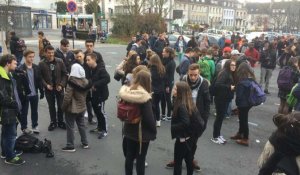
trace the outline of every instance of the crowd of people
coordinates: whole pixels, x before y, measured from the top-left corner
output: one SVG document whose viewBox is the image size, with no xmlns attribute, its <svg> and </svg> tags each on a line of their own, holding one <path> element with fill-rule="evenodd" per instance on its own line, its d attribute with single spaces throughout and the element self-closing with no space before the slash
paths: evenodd
<svg viewBox="0 0 300 175">
<path fill-rule="evenodd" d="M 217 144 L 224 145 L 228 141 L 221 133 L 223 121 L 226 117 L 236 114 L 239 119 L 239 129 L 230 138 L 240 145 L 249 146 L 249 136 L 248 115 L 250 110 L 255 106 L 249 100 L 252 85 L 257 81 L 253 68 L 261 64 L 260 83 L 265 94 L 270 94 L 269 86 L 272 73 L 277 63 L 281 68 L 278 78 L 280 105 L 278 113 L 285 116 L 292 112 L 292 108 L 299 109 L 300 100 L 298 80 L 300 75 L 299 70 L 300 58 L 296 50 L 300 50 L 300 43 L 292 37 L 276 39 L 271 42 L 263 36 L 258 37 L 250 42 L 238 35 L 233 35 L 230 41 L 223 36 L 216 45 L 211 45 L 205 36 L 199 43 L 194 36 L 187 43 L 183 36 L 179 36 L 174 48 L 171 48 L 166 34 L 142 34 L 138 33 L 127 46 L 127 52 L 125 57 L 117 67 L 113 77 L 122 84 L 119 93 L 120 99 L 131 103 L 138 104 L 140 109 L 140 121 L 133 123 L 125 122 L 123 126 L 123 150 L 125 158 L 125 175 L 132 175 L 135 158 L 137 175 L 145 175 L 146 157 L 150 141 L 155 141 L 157 134 L 157 127 L 161 126 L 163 121 L 171 121 L 171 137 L 175 140 L 173 160 L 166 164 L 166 168 L 174 168 L 174 175 L 182 175 L 182 159 L 186 161 L 187 174 L 191 175 L 195 171 L 202 171 L 194 157 L 197 149 L 197 141 L 207 127 L 208 117 L 213 115 L 211 107 L 215 107 L 216 111 L 211 142 Z M 54 131 L 57 127 L 67 130 L 67 144 L 62 150 L 68 152 L 75 152 L 74 141 L 74 123 L 76 122 L 81 137 L 82 147 L 86 150 L 89 146 L 84 125 L 84 116 L 86 112 L 90 124 L 97 124 L 96 128 L 89 132 L 98 134 L 99 139 L 106 137 L 108 132 L 107 125 L 107 118 L 104 108 L 109 95 L 110 76 L 106 70 L 104 61 L 100 53 L 95 51 L 95 41 L 89 39 L 85 41 L 86 51 L 69 49 L 69 43 L 68 39 L 62 39 L 59 48 L 55 49 L 40 30 L 39 35 L 39 55 L 41 60 L 38 65 L 34 64 L 35 51 L 26 50 L 22 53 L 24 57 L 24 63 L 17 65 L 19 55 L 13 51 L 16 46 L 13 39 L 11 43 L 12 54 L 4 55 L 0 60 L 0 97 L 2 133 L 1 138 L 2 157 L 6 163 L 18 165 L 26 162 L 19 157 L 20 152 L 14 149 L 17 120 L 21 125 L 21 129 L 24 134 L 39 133 L 38 124 L 38 111 L 39 99 L 46 98 L 49 107 L 50 119 L 48 131 Z M 286 96 L 291 93 L 299 100 L 295 106 L 290 106 Z M 27 118 L 29 103 L 31 107 L 32 130 L 27 125 Z M 262 172 L 270 172 L 276 168 L 276 164 L 268 164 L 267 168 L 263 166 Z M 293 146 L 294 152 L 299 153 L 299 147 Z M 179 80 L 175 80 L 175 72 L 179 75 Z M 237 109 L 232 109 L 234 99 Z M 93 118 L 93 114 L 97 117 L 97 123 Z M 176 57 L 180 63 L 176 66 Z M 200 124 L 195 128 L 196 120 Z M 281 151 L 280 158 L 285 157 Z M 273 142 L 275 149 L 277 142 Z M 13 32 L 12 36 L 17 38 Z"/>
</svg>

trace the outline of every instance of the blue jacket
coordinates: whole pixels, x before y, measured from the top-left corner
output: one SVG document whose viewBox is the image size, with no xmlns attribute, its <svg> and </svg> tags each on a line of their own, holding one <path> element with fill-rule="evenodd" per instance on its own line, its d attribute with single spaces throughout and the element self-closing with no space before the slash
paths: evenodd
<svg viewBox="0 0 300 175">
<path fill-rule="evenodd" d="M 255 81 L 251 78 L 246 78 L 248 79 L 245 79 L 239 82 L 236 87 L 236 105 L 239 107 L 250 107 L 251 105 L 250 106 L 249 101 L 250 89 L 251 81 Z"/>
</svg>

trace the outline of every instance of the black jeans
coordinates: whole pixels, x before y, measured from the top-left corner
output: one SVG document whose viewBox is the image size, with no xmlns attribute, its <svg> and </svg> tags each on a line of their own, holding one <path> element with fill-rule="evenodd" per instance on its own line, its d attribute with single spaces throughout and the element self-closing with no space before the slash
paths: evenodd
<svg viewBox="0 0 300 175">
<path fill-rule="evenodd" d="M 239 129 L 238 133 L 242 135 L 244 139 L 248 139 L 249 135 L 248 117 L 249 109 L 250 111 L 251 107 L 238 107 L 239 113 Z"/>
<path fill-rule="evenodd" d="M 149 142 L 142 142 L 141 154 L 139 154 L 140 148 L 139 142 L 125 137 L 123 138 L 126 139 L 126 154 L 125 167 L 125 171 L 126 175 L 132 175 L 133 173 L 133 164 L 135 157 L 136 159 L 136 174 L 139 175 L 144 175 L 145 173 L 145 161 L 149 145 Z"/>
<path fill-rule="evenodd" d="M 26 99 L 22 105 L 21 116 L 20 114 L 21 118 L 20 124 L 21 122 L 21 128 L 22 130 L 27 128 L 27 119 L 29 104 L 30 103 L 31 110 L 31 114 L 32 128 L 34 128 L 38 126 L 38 103 L 39 99 L 38 95 L 34 95 L 36 96 L 27 96 Z"/>
<path fill-rule="evenodd" d="M 222 125 L 225 115 L 226 112 L 228 108 L 230 101 L 226 100 L 228 101 L 221 99 L 216 99 L 215 97 L 215 106 L 217 115 L 215 120 L 214 123 L 213 138 L 216 138 L 220 136 L 221 135 L 220 133 Z"/>
<path fill-rule="evenodd" d="M 58 123 L 64 122 L 62 108 L 61 109 L 64 96 L 64 93 L 62 89 L 60 92 L 59 92 L 55 90 L 49 91 L 50 90 L 45 90 L 45 96 L 49 107 L 49 111 L 51 120 L 51 123 L 55 123 L 56 124 L 58 120 Z M 57 113 L 56 110 L 55 103 L 57 103 Z"/>
<path fill-rule="evenodd" d="M 172 107 L 172 105 L 171 96 L 172 98 L 171 94 L 172 96 L 171 92 L 172 94 L 173 85 L 171 85 L 169 91 L 169 93 L 165 92 L 164 95 L 165 102 L 166 104 L 164 105 L 164 109 L 162 104 L 162 113 L 164 116 L 165 112 L 165 107 L 167 107 L 167 116 L 170 117 L 171 117 Z"/>
<path fill-rule="evenodd" d="M 180 142 L 179 139 L 176 139 L 174 151 L 174 157 L 175 163 L 174 168 L 173 175 L 181 175 L 182 173 L 182 160 L 184 159 L 186 163 L 187 173 L 187 175 L 192 175 L 193 173 L 193 148 L 195 147 L 194 144 L 195 144 L 193 139 L 190 138 L 184 142 Z"/>
<path fill-rule="evenodd" d="M 100 129 L 100 131 L 108 132 L 107 131 L 107 116 L 104 110 L 105 102 L 96 103 L 92 102 L 93 109 L 95 114 L 97 118 L 98 125 L 98 129 Z"/>
<path fill-rule="evenodd" d="M 156 120 L 159 121 L 160 119 L 160 108 L 159 104 L 162 100 L 163 101 L 164 96 L 164 92 L 161 92 L 157 93 L 153 93 L 152 97 L 153 101 L 153 112 Z"/>
</svg>

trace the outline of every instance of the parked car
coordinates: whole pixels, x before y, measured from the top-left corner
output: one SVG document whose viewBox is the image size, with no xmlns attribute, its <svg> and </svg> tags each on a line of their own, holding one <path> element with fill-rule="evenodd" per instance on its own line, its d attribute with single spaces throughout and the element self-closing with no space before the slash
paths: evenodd
<svg viewBox="0 0 300 175">
<path fill-rule="evenodd" d="M 206 34 L 200 34 L 198 40 L 199 44 L 201 42 L 204 36 L 208 36 L 208 38 L 210 46 L 214 45 L 214 44 L 218 45 L 218 41 L 220 37 L 221 36 L 216 35 Z"/>
<path fill-rule="evenodd" d="M 180 35 L 178 34 L 169 34 L 168 36 L 170 47 L 174 48 L 175 44 L 177 40 Z M 185 41 L 187 42 L 191 39 L 190 38 L 184 35 L 182 35 Z"/>
</svg>

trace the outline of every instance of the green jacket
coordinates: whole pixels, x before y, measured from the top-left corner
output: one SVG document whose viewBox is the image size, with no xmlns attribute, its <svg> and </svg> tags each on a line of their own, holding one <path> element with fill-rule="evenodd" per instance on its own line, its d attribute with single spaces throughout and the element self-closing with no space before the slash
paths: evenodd
<svg viewBox="0 0 300 175">
<path fill-rule="evenodd" d="M 215 74 L 215 63 L 213 59 L 211 58 L 213 57 L 210 58 L 206 56 L 202 59 L 207 60 L 208 64 L 209 62 L 210 69 L 210 73 L 208 78 L 207 78 L 210 82 L 212 80 L 212 76 L 213 78 Z"/>
<path fill-rule="evenodd" d="M 7 74 L 4 68 L 0 66 L 0 123 L 4 125 L 5 124 L 9 124 L 16 123 L 17 121 L 18 110 L 18 106 L 16 101 L 14 97 L 13 86 L 10 74 Z"/>
</svg>

